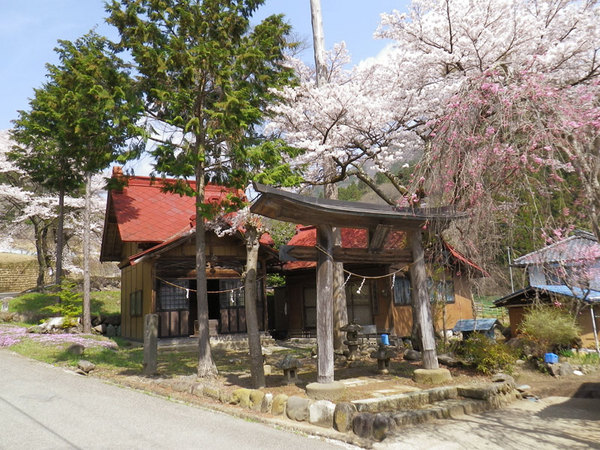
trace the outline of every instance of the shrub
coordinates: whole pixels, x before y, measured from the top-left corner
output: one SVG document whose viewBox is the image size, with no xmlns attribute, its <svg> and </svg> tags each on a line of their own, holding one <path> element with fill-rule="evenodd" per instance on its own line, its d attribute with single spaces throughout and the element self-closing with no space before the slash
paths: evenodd
<svg viewBox="0 0 600 450">
<path fill-rule="evenodd" d="M 63 279 L 61 283 L 59 292 L 56 294 L 60 300 L 58 303 L 47 306 L 43 309 L 49 312 L 58 314 L 66 318 L 64 327 L 69 327 L 75 325 L 82 312 L 82 295 L 76 291 L 77 287 L 76 283 L 65 279 Z"/>
<path fill-rule="evenodd" d="M 480 372 L 486 374 L 502 371 L 508 373 L 512 373 L 517 358 L 515 353 L 510 347 L 503 343 L 495 341 L 480 333 L 474 333 L 457 349 L 457 353 L 467 362 Z"/>
<path fill-rule="evenodd" d="M 519 328 L 521 332 L 537 344 L 539 356 L 548 351 L 558 351 L 562 348 L 567 348 L 573 345 L 579 339 L 580 331 L 573 318 L 568 312 L 558 307 L 545 305 L 540 305 L 531 309 L 525 314 L 522 322 Z"/>
</svg>

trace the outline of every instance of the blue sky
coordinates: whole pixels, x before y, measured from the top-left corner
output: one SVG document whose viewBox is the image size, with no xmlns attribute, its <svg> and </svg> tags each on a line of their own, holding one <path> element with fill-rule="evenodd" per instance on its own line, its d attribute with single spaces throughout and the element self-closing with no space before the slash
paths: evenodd
<svg viewBox="0 0 600 450">
<path fill-rule="evenodd" d="M 0 130 L 12 127 L 10 121 L 17 117 L 17 110 L 28 108 L 28 100 L 33 94 L 33 89 L 42 86 L 46 72 L 45 63 L 56 63 L 57 59 L 53 50 L 59 39 L 74 40 L 95 27 L 97 32 L 116 39 L 115 31 L 104 22 L 104 0 L 1 0 L 2 10 L 0 17 L 0 99 Z M 330 49 L 335 42 L 345 41 L 355 63 L 377 54 L 388 42 L 371 38 L 379 21 L 379 14 L 395 9 L 406 10 L 409 0 L 321 0 L 326 46 Z M 283 13 L 299 36 L 311 43 L 310 0 L 267 0 L 254 17 L 258 20 L 274 13 Z M 302 56 L 305 61 L 312 63 L 312 46 Z"/>
</svg>

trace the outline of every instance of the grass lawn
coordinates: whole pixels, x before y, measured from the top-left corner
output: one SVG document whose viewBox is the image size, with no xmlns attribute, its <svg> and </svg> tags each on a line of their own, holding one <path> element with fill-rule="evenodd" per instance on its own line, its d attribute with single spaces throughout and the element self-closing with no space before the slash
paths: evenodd
<svg viewBox="0 0 600 450">
<path fill-rule="evenodd" d="M 28 293 L 11 300 L 9 304 L 9 311 L 33 317 L 30 313 L 34 313 L 36 319 L 32 319 L 24 323 L 37 323 L 37 318 L 49 317 L 55 314 L 46 309 L 47 307 L 58 303 L 58 297 L 52 293 Z M 120 314 L 120 291 L 97 291 L 91 293 L 91 311 L 92 315 L 103 315 L 101 316 Z"/>
</svg>

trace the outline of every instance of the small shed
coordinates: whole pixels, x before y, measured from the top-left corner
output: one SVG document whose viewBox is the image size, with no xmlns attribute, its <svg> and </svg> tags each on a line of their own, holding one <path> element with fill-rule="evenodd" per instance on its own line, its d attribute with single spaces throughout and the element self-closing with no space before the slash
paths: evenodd
<svg viewBox="0 0 600 450">
<path fill-rule="evenodd" d="M 454 332 L 462 332 L 463 336 L 463 339 L 467 339 L 474 332 L 479 332 L 494 340 L 496 336 L 496 330 L 501 333 L 502 326 L 498 320 L 493 318 L 483 318 L 481 319 L 462 319 L 457 322 L 453 329 Z"/>
</svg>

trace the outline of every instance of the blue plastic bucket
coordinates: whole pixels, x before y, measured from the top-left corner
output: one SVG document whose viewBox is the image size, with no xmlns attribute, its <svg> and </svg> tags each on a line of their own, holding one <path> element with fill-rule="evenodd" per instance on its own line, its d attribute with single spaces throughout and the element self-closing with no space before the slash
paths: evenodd
<svg viewBox="0 0 600 450">
<path fill-rule="evenodd" d="M 389 335 L 384 333 L 385 334 L 381 334 L 381 343 L 384 345 L 390 345 L 389 340 Z"/>
</svg>

